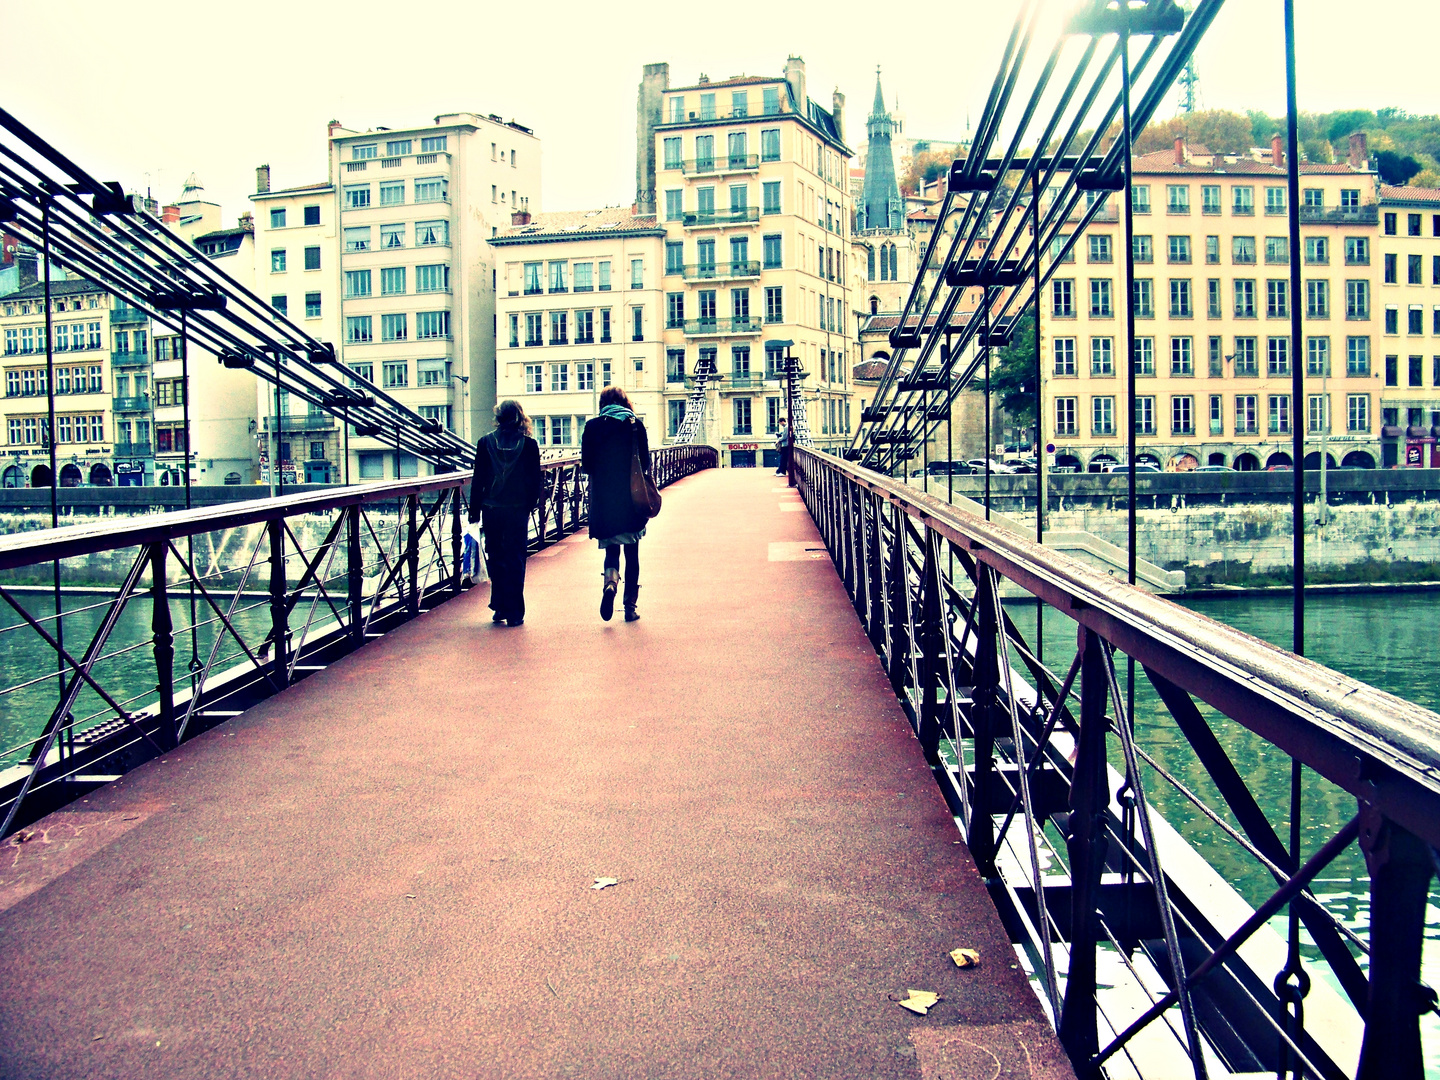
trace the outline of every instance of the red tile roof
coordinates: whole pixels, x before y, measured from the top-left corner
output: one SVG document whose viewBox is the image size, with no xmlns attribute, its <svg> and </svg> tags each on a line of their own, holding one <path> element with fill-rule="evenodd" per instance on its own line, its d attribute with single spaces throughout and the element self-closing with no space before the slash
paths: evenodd
<svg viewBox="0 0 1440 1080">
<path fill-rule="evenodd" d="M 1244 174 L 1283 177 L 1288 173 L 1283 166 L 1277 167 L 1267 161 L 1257 161 L 1248 157 L 1238 157 L 1233 162 L 1220 155 L 1210 156 L 1196 153 L 1197 148 L 1191 148 L 1191 159 L 1183 165 L 1175 164 L 1173 148 L 1135 156 L 1133 167 L 1134 173 L 1151 175 Z M 1302 175 L 1362 175 L 1364 171 L 1354 169 L 1346 162 L 1329 164 L 1323 163 L 1302 162 L 1299 170 Z"/>
<path fill-rule="evenodd" d="M 1440 189 L 1382 184 L 1380 188 L 1381 201 L 1432 206 L 1440 206 Z"/>
<path fill-rule="evenodd" d="M 887 360 L 867 360 L 853 366 L 852 373 L 852 379 L 858 381 L 879 381 L 883 376 L 888 364 Z"/>
</svg>

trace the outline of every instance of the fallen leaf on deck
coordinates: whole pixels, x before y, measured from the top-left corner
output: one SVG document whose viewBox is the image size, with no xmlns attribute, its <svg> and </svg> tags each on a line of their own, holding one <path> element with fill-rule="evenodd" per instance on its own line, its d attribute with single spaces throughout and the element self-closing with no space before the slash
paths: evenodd
<svg viewBox="0 0 1440 1080">
<path fill-rule="evenodd" d="M 948 953 L 958 968 L 976 967 L 980 966 L 980 957 L 977 950 L 964 948 L 957 948 Z"/>
<path fill-rule="evenodd" d="M 900 1006 L 919 1015 L 926 1015 L 929 1008 L 935 1005 L 941 999 L 939 994 L 932 992 L 912 989 L 908 989 L 909 998 L 898 1002 Z"/>
<path fill-rule="evenodd" d="M 606 877 L 598 877 L 594 879 L 594 884 L 591 886 L 593 890 L 599 891 L 611 886 L 615 886 L 619 884 L 619 880 L 614 878 Z"/>
</svg>

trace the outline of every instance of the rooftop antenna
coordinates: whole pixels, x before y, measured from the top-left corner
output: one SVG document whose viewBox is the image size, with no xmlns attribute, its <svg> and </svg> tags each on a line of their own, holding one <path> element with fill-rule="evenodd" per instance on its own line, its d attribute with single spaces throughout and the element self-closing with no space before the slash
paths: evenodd
<svg viewBox="0 0 1440 1080">
<path fill-rule="evenodd" d="M 1193 113 L 1199 106 L 1199 79 L 1192 52 L 1176 81 L 1179 88 L 1179 109 L 1181 113 L 1188 114 Z M 1191 13 L 1194 0 L 1184 0 L 1182 6 L 1188 20 Z"/>
</svg>

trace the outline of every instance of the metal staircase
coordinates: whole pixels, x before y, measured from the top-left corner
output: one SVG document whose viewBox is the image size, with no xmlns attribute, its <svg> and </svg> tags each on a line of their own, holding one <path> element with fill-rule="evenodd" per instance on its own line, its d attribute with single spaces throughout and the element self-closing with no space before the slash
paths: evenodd
<svg viewBox="0 0 1440 1080">
<path fill-rule="evenodd" d="M 703 358 L 697 361 L 692 391 L 687 401 L 686 410 L 674 441 L 673 445 L 689 444 L 694 442 L 703 425 L 709 381 L 718 377 L 716 360 L 709 358 Z"/>
</svg>

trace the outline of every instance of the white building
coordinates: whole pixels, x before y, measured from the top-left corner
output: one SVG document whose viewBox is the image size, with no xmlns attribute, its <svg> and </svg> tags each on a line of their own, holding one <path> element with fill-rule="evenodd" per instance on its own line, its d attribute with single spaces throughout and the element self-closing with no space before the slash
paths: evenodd
<svg viewBox="0 0 1440 1080">
<path fill-rule="evenodd" d="M 539 215 L 515 214 L 515 224 L 492 241 L 500 269 L 497 396 L 518 399 L 535 422 L 535 437 L 549 450 L 576 452 L 585 421 L 597 414 L 599 392 L 612 383 L 625 389 L 646 426 L 653 446 L 660 446 L 666 427 L 662 274 L 665 230 L 653 216 L 636 216 L 628 207 Z"/>
<path fill-rule="evenodd" d="M 489 428 L 495 396 L 496 265 L 488 241 L 509 224 L 513 208 L 540 206 L 540 143 L 529 129 L 496 116 L 459 113 L 439 115 L 429 127 L 359 132 L 331 123 L 329 134 L 329 173 L 339 206 L 339 242 L 314 253 L 321 271 L 339 261 L 339 343 L 345 364 L 413 408 L 472 441 Z M 350 436 L 351 480 L 417 475 L 418 460 L 386 449 L 387 440 Z"/>
</svg>

